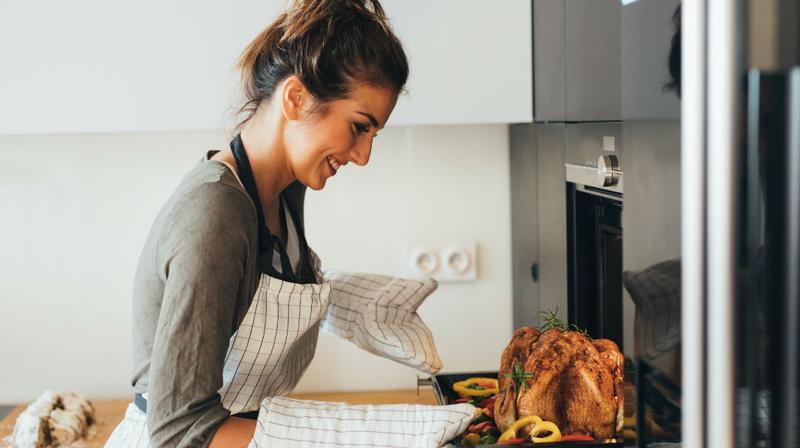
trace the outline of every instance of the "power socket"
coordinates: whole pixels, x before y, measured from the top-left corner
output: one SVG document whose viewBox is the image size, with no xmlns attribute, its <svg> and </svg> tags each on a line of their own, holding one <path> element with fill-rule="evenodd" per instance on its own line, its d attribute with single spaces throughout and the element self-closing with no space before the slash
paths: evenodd
<svg viewBox="0 0 800 448">
<path fill-rule="evenodd" d="M 406 251 L 406 258 L 410 276 L 421 277 L 429 276 L 441 282 L 458 282 L 473 281 L 477 279 L 477 242 L 469 243 L 423 244 L 409 245 Z"/>
</svg>

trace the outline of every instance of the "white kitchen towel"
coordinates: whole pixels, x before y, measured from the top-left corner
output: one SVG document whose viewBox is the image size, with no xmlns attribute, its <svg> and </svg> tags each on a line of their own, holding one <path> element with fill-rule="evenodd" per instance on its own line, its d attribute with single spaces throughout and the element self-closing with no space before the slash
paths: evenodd
<svg viewBox="0 0 800 448">
<path fill-rule="evenodd" d="M 475 408 L 469 404 L 434 406 L 405 404 L 391 405 L 351 405 L 340 403 L 290 399 L 285 397 L 273 397 L 262 400 L 254 437 L 248 448 L 299 447 L 354 447 L 367 448 L 371 447 L 390 448 L 437 448 L 445 445 L 452 439 L 464 432 L 475 416 Z"/>
<path fill-rule="evenodd" d="M 322 329 L 351 341 L 364 350 L 393 360 L 429 374 L 438 372 L 442 366 L 431 332 L 417 313 L 418 308 L 428 295 L 437 289 L 438 284 L 433 278 L 409 279 L 374 274 L 352 273 L 335 270 L 325 270 L 324 277 L 331 285 L 328 311 L 322 323 Z"/>
</svg>

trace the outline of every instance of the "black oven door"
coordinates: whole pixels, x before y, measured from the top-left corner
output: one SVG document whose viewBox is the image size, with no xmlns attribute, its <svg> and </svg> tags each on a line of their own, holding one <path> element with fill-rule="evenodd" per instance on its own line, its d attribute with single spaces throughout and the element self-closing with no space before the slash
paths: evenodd
<svg viewBox="0 0 800 448">
<path fill-rule="evenodd" d="M 567 183 L 568 261 L 568 318 L 570 323 L 588 331 L 595 338 L 611 339 L 623 349 L 622 268 L 623 245 L 622 232 L 622 194 L 573 183 Z"/>
</svg>

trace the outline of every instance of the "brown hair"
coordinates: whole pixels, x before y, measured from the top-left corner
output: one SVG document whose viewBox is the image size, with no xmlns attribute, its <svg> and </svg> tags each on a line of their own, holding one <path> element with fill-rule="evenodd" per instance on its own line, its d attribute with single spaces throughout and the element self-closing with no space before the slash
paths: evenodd
<svg viewBox="0 0 800 448">
<path fill-rule="evenodd" d="M 330 101 L 347 97 L 355 82 L 366 82 L 376 86 L 394 88 L 398 93 L 403 91 L 409 71 L 407 58 L 400 42 L 391 29 L 386 16 L 378 0 L 295 0 L 292 6 L 254 39 L 244 51 L 238 65 L 241 70 L 245 101 L 239 112 L 247 116 L 238 126 L 248 121 L 262 102 L 270 100 L 278 84 L 290 75 L 297 75 L 301 82 L 322 105 Z"/>
</svg>

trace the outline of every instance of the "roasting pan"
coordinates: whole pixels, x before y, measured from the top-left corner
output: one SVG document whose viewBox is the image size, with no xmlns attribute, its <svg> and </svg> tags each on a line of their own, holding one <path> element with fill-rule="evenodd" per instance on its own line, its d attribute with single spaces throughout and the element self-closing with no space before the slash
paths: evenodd
<svg viewBox="0 0 800 448">
<path fill-rule="evenodd" d="M 419 385 L 430 385 L 433 389 L 438 403 L 443 405 L 452 404 L 459 398 L 457 393 L 453 389 L 453 384 L 471 377 L 484 377 L 495 378 L 499 375 L 497 371 L 483 371 L 481 372 L 453 373 L 432 375 L 429 380 L 418 380 Z M 561 448 L 577 446 L 584 447 L 600 447 L 604 448 L 617 447 L 624 447 L 621 438 L 614 441 L 603 442 L 595 441 L 574 441 L 550 443 L 533 443 L 513 445 L 480 445 L 488 447 L 504 447 L 555 448 Z M 457 439 L 450 442 L 456 447 L 463 447 L 466 445 L 460 445 Z"/>
</svg>

